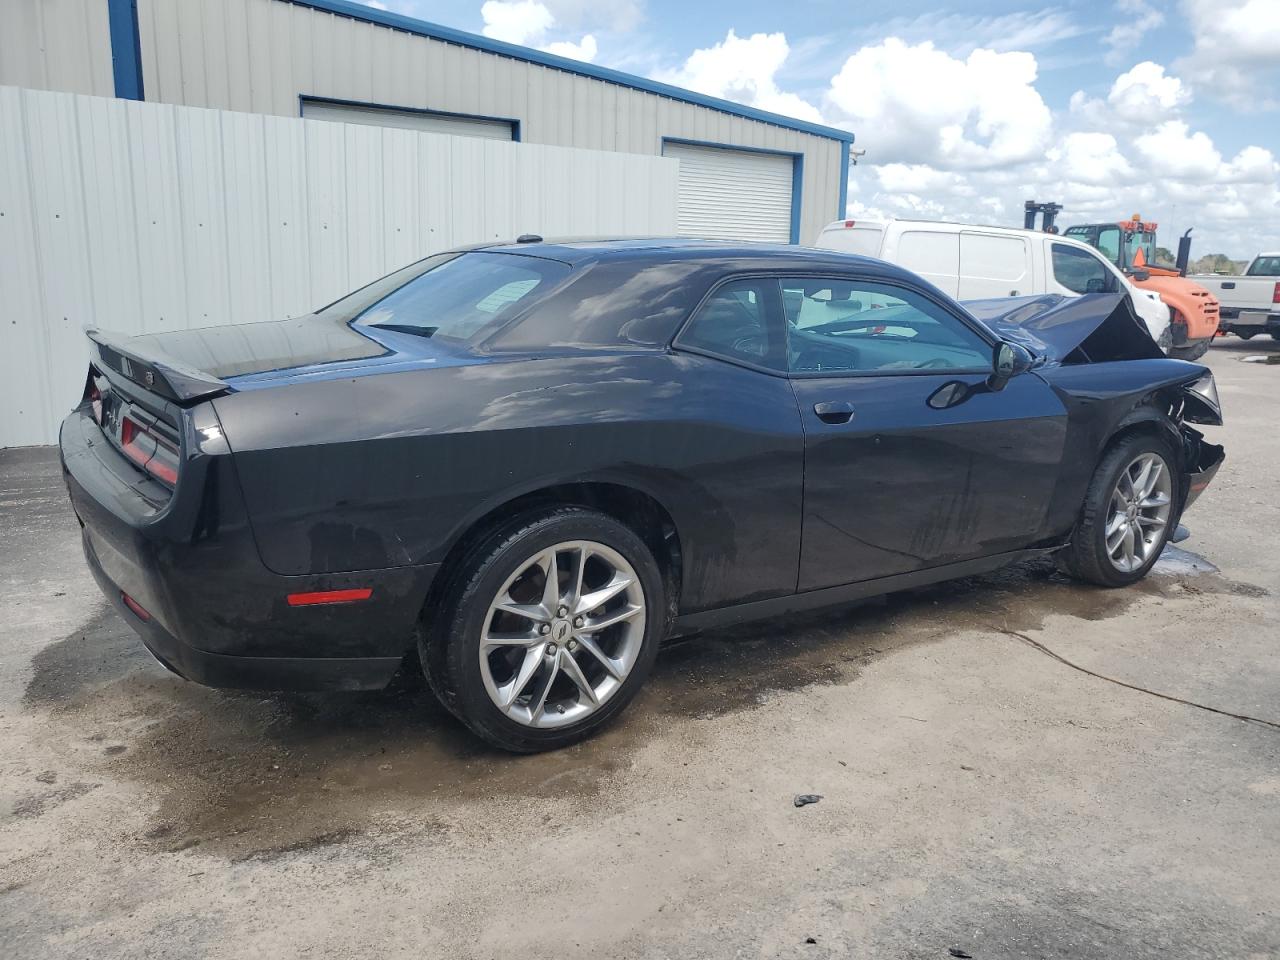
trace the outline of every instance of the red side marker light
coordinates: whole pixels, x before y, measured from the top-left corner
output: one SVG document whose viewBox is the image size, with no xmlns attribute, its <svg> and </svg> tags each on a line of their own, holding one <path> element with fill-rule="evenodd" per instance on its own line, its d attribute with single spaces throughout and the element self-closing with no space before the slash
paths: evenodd
<svg viewBox="0 0 1280 960">
<path fill-rule="evenodd" d="M 151 619 L 150 613 L 128 594 L 121 592 L 121 598 L 126 607 L 140 619 L 145 622 Z"/>
<path fill-rule="evenodd" d="M 287 595 L 287 601 L 290 606 L 298 606 L 336 604 L 355 602 L 369 599 L 372 594 L 372 588 L 357 588 L 357 589 L 296 593 Z"/>
<path fill-rule="evenodd" d="M 844 220 L 844 228 L 853 228 L 855 225 L 855 220 Z"/>
</svg>

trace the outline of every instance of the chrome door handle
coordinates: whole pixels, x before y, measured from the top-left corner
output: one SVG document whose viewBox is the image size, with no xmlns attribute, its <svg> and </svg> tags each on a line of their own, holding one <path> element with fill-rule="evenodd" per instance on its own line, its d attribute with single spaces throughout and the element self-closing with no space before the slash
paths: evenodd
<svg viewBox="0 0 1280 960">
<path fill-rule="evenodd" d="M 818 418 L 826 423 L 838 425 L 850 422 L 854 417 L 854 408 L 852 404 L 846 401 L 829 401 L 816 403 L 813 409 Z"/>
</svg>

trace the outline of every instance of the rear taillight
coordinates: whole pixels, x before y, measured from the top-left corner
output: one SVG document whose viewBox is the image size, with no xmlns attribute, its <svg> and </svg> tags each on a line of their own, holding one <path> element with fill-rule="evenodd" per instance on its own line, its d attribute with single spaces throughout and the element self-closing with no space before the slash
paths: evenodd
<svg viewBox="0 0 1280 960">
<path fill-rule="evenodd" d="M 121 417 L 120 441 L 123 452 L 147 473 L 171 487 L 177 484 L 178 450 L 169 440 L 128 415 Z"/>
<path fill-rule="evenodd" d="M 97 383 L 98 372 L 91 365 L 86 380 L 84 401 L 90 402 L 93 418 L 100 427 L 103 422 L 103 406 L 102 395 Z"/>
<path fill-rule="evenodd" d="M 125 606 L 140 619 L 144 621 L 150 621 L 151 617 L 150 613 L 132 597 L 126 593 L 122 592 L 121 599 Z"/>
<path fill-rule="evenodd" d="M 1280 303 L 1280 282 L 1276 282 L 1273 289 L 1273 294 L 1272 303 Z"/>
</svg>

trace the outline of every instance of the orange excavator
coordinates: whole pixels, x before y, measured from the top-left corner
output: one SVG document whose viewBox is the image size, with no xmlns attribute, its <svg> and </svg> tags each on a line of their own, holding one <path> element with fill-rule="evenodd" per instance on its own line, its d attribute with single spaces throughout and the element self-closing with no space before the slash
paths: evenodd
<svg viewBox="0 0 1280 960">
<path fill-rule="evenodd" d="M 1141 215 L 1135 214 L 1130 220 L 1110 223 L 1085 224 L 1066 228 L 1064 235 L 1089 243 L 1126 274 L 1137 287 L 1154 291 L 1170 309 L 1172 344 L 1170 355 L 1181 359 L 1196 360 L 1206 352 L 1218 330 L 1219 322 L 1219 302 L 1209 290 L 1186 277 L 1190 251 L 1190 229 L 1180 238 L 1176 264 L 1156 264 L 1157 223 L 1142 220 Z"/>
</svg>

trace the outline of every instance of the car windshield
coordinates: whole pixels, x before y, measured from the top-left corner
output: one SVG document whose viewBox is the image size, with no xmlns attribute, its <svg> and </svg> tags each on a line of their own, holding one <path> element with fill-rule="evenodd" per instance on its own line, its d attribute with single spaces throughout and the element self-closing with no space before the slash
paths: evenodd
<svg viewBox="0 0 1280 960">
<path fill-rule="evenodd" d="M 569 273 L 570 267 L 562 262 L 523 255 L 474 251 L 437 255 L 382 279 L 325 308 L 322 312 L 359 325 L 424 336 L 465 341 L 474 339 L 483 329 L 500 324 L 535 299 L 535 291 L 546 292 Z"/>
<path fill-rule="evenodd" d="M 1256 258 L 1250 266 L 1247 272 L 1248 276 L 1280 277 L 1280 255 L 1273 256 L 1261 256 Z"/>
</svg>

